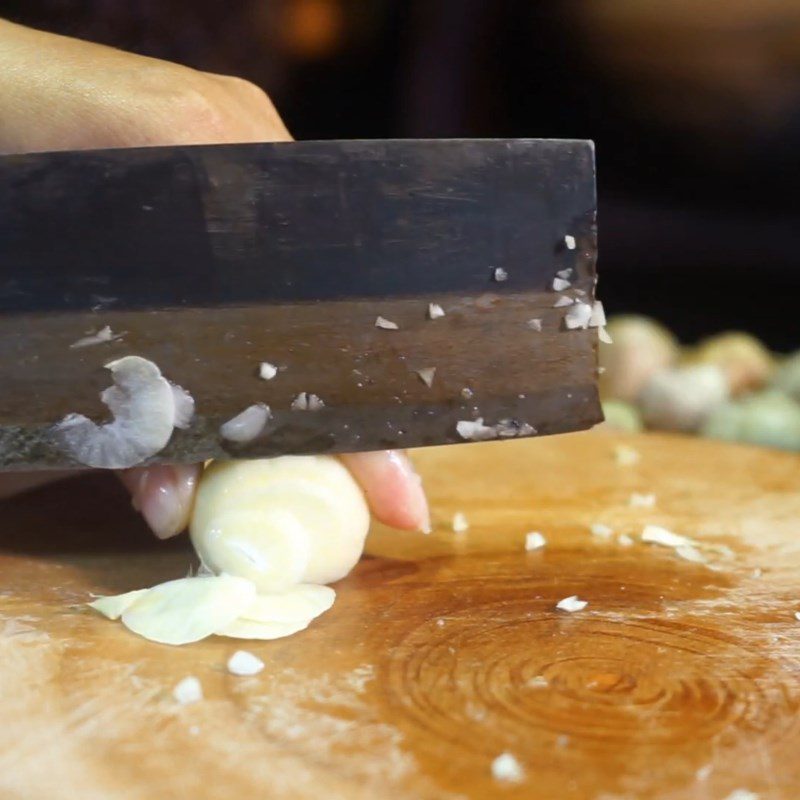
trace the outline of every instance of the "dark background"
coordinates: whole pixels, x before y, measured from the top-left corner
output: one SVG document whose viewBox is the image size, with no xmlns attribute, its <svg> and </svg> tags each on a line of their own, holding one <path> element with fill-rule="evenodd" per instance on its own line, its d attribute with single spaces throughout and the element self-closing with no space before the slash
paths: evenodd
<svg viewBox="0 0 800 800">
<path fill-rule="evenodd" d="M 800 0 L 486 0 L 30 0 L 0 0 L 0 15 L 19 22 L 254 81 L 269 92 L 296 138 L 355 138 L 435 136 L 528 136 L 593 138 L 597 143 L 600 202 L 600 293 L 610 312 L 639 311 L 660 318 L 687 341 L 728 328 L 748 329 L 779 350 L 800 347 Z"/>
</svg>

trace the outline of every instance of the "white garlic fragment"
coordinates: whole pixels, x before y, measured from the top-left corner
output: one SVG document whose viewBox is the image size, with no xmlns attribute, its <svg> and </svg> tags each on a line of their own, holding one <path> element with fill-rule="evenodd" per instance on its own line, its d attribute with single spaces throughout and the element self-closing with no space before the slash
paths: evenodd
<svg viewBox="0 0 800 800">
<path fill-rule="evenodd" d="M 576 302 L 571 307 L 564 318 L 566 328 L 571 330 L 578 329 L 587 329 L 592 315 L 592 308 L 588 303 Z"/>
<path fill-rule="evenodd" d="M 321 409 L 325 406 L 324 402 L 316 394 L 310 393 L 302 392 L 295 397 L 290 406 L 291 410 L 296 411 L 317 411 Z"/>
<path fill-rule="evenodd" d="M 112 422 L 99 425 L 81 414 L 70 414 L 54 427 L 53 432 L 62 449 L 75 461 L 91 467 L 118 469 L 130 468 L 155 455 L 165 447 L 171 436 L 177 419 L 183 421 L 183 415 L 176 414 L 176 396 L 171 385 L 152 361 L 136 356 L 127 356 L 104 365 L 111 371 L 114 383 L 100 394 L 101 399 L 115 417 Z"/>
<path fill-rule="evenodd" d="M 692 540 L 684 536 L 675 533 L 663 527 L 651 524 L 645 526 L 641 534 L 641 539 L 643 542 L 655 544 L 671 548 L 685 547 L 694 545 Z"/>
<path fill-rule="evenodd" d="M 434 303 L 429 303 L 428 308 L 428 316 L 430 320 L 434 320 L 445 316 L 445 312 L 442 306 L 438 304 Z"/>
<path fill-rule="evenodd" d="M 129 606 L 148 591 L 148 589 L 141 589 L 128 592 L 123 594 L 110 596 L 102 596 L 87 604 L 90 607 L 112 620 L 117 620 Z"/>
<path fill-rule="evenodd" d="M 375 321 L 375 327 L 387 330 L 399 330 L 399 326 L 394 322 L 387 319 L 381 316 L 378 316 Z"/>
<path fill-rule="evenodd" d="M 495 282 L 504 282 L 508 280 L 508 273 L 504 268 L 499 267 L 493 269 L 493 278 Z"/>
<path fill-rule="evenodd" d="M 573 273 L 573 268 L 566 268 L 557 271 L 556 274 L 557 277 L 567 280 L 571 280 Z"/>
<path fill-rule="evenodd" d="M 589 327 L 599 327 L 604 328 L 607 321 L 603 305 L 601 301 L 594 301 L 592 308 L 592 312 L 589 321 Z"/>
<path fill-rule="evenodd" d="M 542 330 L 542 320 L 539 318 L 534 318 L 529 320 L 528 320 L 526 324 L 529 329 L 539 332 L 543 331 Z"/>
<path fill-rule="evenodd" d="M 497 438 L 497 433 L 494 426 L 487 426 L 483 424 L 483 418 L 478 418 L 475 420 L 461 420 L 457 422 L 456 429 L 460 437 L 466 440 L 479 441 Z"/>
<path fill-rule="evenodd" d="M 262 433 L 271 415 L 270 407 L 262 403 L 258 403 L 250 406 L 240 413 L 220 426 L 220 435 L 227 440 L 239 443 L 244 443 L 252 441 Z"/>
<path fill-rule="evenodd" d="M 194 676 L 187 676 L 178 683 L 174 688 L 172 693 L 175 700 L 181 705 L 185 705 L 197 702 L 203 699 L 203 695 L 202 686 L 199 680 Z"/>
<path fill-rule="evenodd" d="M 655 494 L 645 494 L 634 492 L 629 496 L 629 506 L 634 507 L 647 508 L 651 508 L 655 506 L 657 499 Z"/>
<path fill-rule="evenodd" d="M 556 609 L 570 613 L 580 611 L 586 608 L 588 604 L 588 601 L 582 600 L 575 595 L 561 599 L 556 605 Z"/>
<path fill-rule="evenodd" d="M 278 367 L 268 362 L 261 362 L 259 366 L 259 377 L 264 380 L 271 380 L 276 377 L 278 371 Z"/>
<path fill-rule="evenodd" d="M 598 329 L 598 338 L 600 342 L 605 344 L 610 345 L 615 342 L 605 326 L 600 326 Z M 598 374 L 602 374 L 606 368 L 604 367 L 598 367 Z"/>
<path fill-rule="evenodd" d="M 648 380 L 639 397 L 639 406 L 645 423 L 651 428 L 682 432 L 693 432 L 700 429 L 713 412 L 729 398 L 729 385 L 725 374 L 717 365 L 703 364 L 664 370 L 656 373 Z"/>
<path fill-rule="evenodd" d="M 525 537 L 525 550 L 528 551 L 538 550 L 546 546 L 546 538 L 539 532 L 533 531 L 527 533 Z"/>
<path fill-rule="evenodd" d="M 432 385 L 434 380 L 436 369 L 435 367 L 429 367 L 416 370 L 417 374 L 424 384 L 430 388 Z"/>
<path fill-rule="evenodd" d="M 558 308 L 562 307 L 571 306 L 575 302 L 574 299 L 567 296 L 561 295 L 556 301 L 553 305 L 554 308 Z"/>
<path fill-rule="evenodd" d="M 92 334 L 87 335 L 70 344 L 70 349 L 77 349 L 98 344 L 109 342 L 123 337 L 126 333 L 114 334 L 110 326 L 106 326 Z"/>
<path fill-rule="evenodd" d="M 576 250 L 576 240 L 574 236 L 568 234 L 564 236 L 564 241 L 565 245 L 568 250 Z"/>
<path fill-rule="evenodd" d="M 609 526 L 602 523 L 594 523 L 590 525 L 590 531 L 593 536 L 604 539 L 610 539 L 614 533 L 613 529 Z"/>
<path fill-rule="evenodd" d="M 245 461 L 215 462 L 207 468 L 199 484 L 190 526 L 191 540 L 203 562 L 214 572 L 242 576 L 252 581 L 260 593 L 285 591 L 298 583 L 326 584 L 344 577 L 359 560 L 369 526 L 369 511 L 361 489 L 340 460 L 330 456 L 284 456 L 279 458 Z"/>
<path fill-rule="evenodd" d="M 559 292 L 568 289 L 571 285 L 570 281 L 560 277 L 555 277 L 552 282 L 552 290 Z"/>
<path fill-rule="evenodd" d="M 261 672 L 265 667 L 264 661 L 248 651 L 238 650 L 229 658 L 226 665 L 229 673 L 238 676 L 253 676 Z"/>
<path fill-rule="evenodd" d="M 452 524 L 452 530 L 457 533 L 461 533 L 466 531 L 470 528 L 467 518 L 463 512 L 456 512 L 453 517 Z"/>
<path fill-rule="evenodd" d="M 521 783 L 525 778 L 525 771 L 519 762 L 511 753 L 505 752 L 494 759 L 491 766 L 491 772 L 494 779 L 498 781 L 513 783 Z"/>
<path fill-rule="evenodd" d="M 122 614 L 122 622 L 130 630 L 152 641 L 166 644 L 179 645 L 198 641 L 216 632 L 237 619 L 251 603 L 257 593 L 254 584 L 245 578 L 231 575 L 218 575 L 210 577 L 196 577 L 173 580 L 151 588 L 133 602 Z"/>
</svg>

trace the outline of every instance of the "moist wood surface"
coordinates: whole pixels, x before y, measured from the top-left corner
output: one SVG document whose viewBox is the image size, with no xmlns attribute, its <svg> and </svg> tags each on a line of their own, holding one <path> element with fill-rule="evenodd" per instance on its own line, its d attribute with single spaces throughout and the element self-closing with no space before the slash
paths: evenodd
<svg viewBox="0 0 800 800">
<path fill-rule="evenodd" d="M 429 537 L 375 529 L 368 557 L 339 585 L 336 606 L 303 633 L 271 644 L 214 639 L 179 649 L 148 643 L 83 608 L 91 592 L 117 592 L 185 574 L 191 559 L 185 542 L 152 542 L 111 478 L 86 476 L 3 502 L 0 565 L 0 796 L 14 800 L 181 798 L 531 798 L 712 800 L 745 788 L 771 800 L 799 797 L 800 622 L 795 619 L 800 575 L 800 459 L 792 455 L 695 440 L 654 436 L 624 439 L 597 432 L 554 438 L 424 450 L 415 455 L 433 501 L 435 532 Z M 598 521 L 637 538 L 646 522 L 732 548 L 732 557 L 713 557 L 711 566 L 688 563 L 663 548 L 598 540 L 587 529 Z M 260 656 L 268 666 L 258 677 L 239 678 L 226 674 L 224 661 L 240 646 Z M 516 786 L 499 785 L 490 774 L 491 761 L 507 750 L 526 768 L 527 780 Z M 182 708 L 171 699 L 171 687 L 190 673 L 201 679 L 206 699 Z M 574 593 L 590 602 L 585 610 L 571 615 L 554 611 L 556 601 Z M 641 452 L 638 466 L 618 466 L 613 448 L 622 441 Z M 539 529 L 549 540 L 543 551 L 524 552 L 524 534 Z M 631 508 L 631 492 L 656 494 L 655 508 Z M 465 512 L 471 529 L 457 536 L 449 527 L 454 512 Z"/>
</svg>

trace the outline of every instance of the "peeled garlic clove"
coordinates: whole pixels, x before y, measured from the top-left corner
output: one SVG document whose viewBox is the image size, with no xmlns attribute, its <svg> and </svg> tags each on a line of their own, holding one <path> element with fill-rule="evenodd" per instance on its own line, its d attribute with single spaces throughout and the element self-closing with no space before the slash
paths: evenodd
<svg viewBox="0 0 800 800">
<path fill-rule="evenodd" d="M 679 350 L 678 342 L 667 329 L 655 321 L 645 317 L 625 315 L 611 318 L 606 328 L 614 344 L 601 343 L 598 351 L 599 363 L 605 369 L 598 380 L 603 399 L 614 399 L 634 403 L 647 381 L 657 372 L 672 365 L 677 361 Z"/>
<path fill-rule="evenodd" d="M 314 619 L 332 607 L 336 594 L 332 588 L 326 586 L 309 584 L 300 584 L 283 593 L 261 594 L 256 596 L 252 603 L 242 614 L 242 618 L 252 621 L 286 623 L 294 623 Z"/>
<path fill-rule="evenodd" d="M 114 385 L 101 393 L 101 399 L 113 413 L 114 421 L 100 426 L 81 414 L 70 414 L 54 427 L 54 434 L 65 452 L 77 462 L 91 467 L 121 469 L 132 467 L 155 455 L 166 446 L 172 434 L 176 419 L 176 405 L 172 387 L 154 363 L 137 356 L 128 356 L 105 365 L 112 373 Z"/>
<path fill-rule="evenodd" d="M 665 370 L 652 376 L 640 395 L 639 402 L 640 411 L 647 426 L 655 429 L 685 432 L 693 432 L 702 427 L 713 411 L 728 399 L 729 393 L 727 378 L 720 368 L 714 365 L 698 365 Z"/>
<path fill-rule="evenodd" d="M 148 590 L 127 608 L 122 615 L 122 622 L 130 630 L 150 640 L 165 644 L 180 645 L 201 640 L 230 624 L 249 606 L 256 594 L 254 584 L 244 578 L 227 575 L 184 578 L 163 583 Z"/>
<path fill-rule="evenodd" d="M 210 464 L 199 482 L 190 528 L 192 541 L 202 561 L 213 571 L 246 576 L 255 583 L 260 593 L 281 592 L 298 583 L 324 584 L 338 580 L 349 572 L 360 557 L 369 525 L 369 511 L 361 489 L 339 460 L 330 456 L 285 456 L 271 459 L 221 462 Z"/>
<path fill-rule="evenodd" d="M 119 618 L 137 599 L 147 593 L 148 589 L 141 589 L 132 591 L 119 595 L 98 597 L 87 605 L 110 619 L 115 620 Z"/>
<path fill-rule="evenodd" d="M 264 622 L 242 618 L 234 621 L 215 632 L 219 635 L 234 638 L 261 640 L 271 640 L 286 637 L 307 628 L 312 620 L 308 619 L 292 623 Z"/>
</svg>

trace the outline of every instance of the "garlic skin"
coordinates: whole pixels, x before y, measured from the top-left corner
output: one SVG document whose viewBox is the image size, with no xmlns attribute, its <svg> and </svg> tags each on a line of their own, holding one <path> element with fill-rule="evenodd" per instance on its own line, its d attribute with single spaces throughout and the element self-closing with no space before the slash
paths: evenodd
<svg viewBox="0 0 800 800">
<path fill-rule="evenodd" d="M 162 375 L 156 364 L 138 356 L 127 356 L 104 365 L 112 374 L 114 384 L 103 391 L 100 396 L 115 417 L 112 422 L 100 425 L 80 414 L 70 414 L 54 427 L 53 432 L 63 450 L 78 463 L 91 467 L 117 469 L 130 468 L 155 455 L 166 446 L 176 425 L 187 426 L 193 410 L 193 400 L 181 387 L 173 387 Z"/>
<path fill-rule="evenodd" d="M 768 381 L 775 369 L 775 359 L 766 347 L 757 339 L 749 334 L 735 331 L 720 334 L 701 341 L 696 348 L 688 353 L 685 359 L 686 364 L 714 364 L 720 367 L 727 375 L 732 395 L 736 396 L 745 392 L 761 388 Z"/>
<path fill-rule="evenodd" d="M 650 428 L 680 432 L 695 432 L 702 426 L 713 411 L 725 402 L 729 396 L 728 380 L 724 372 L 716 365 L 696 365 L 664 370 L 652 376 L 640 394 L 639 407 L 645 424 Z"/>
<path fill-rule="evenodd" d="M 679 353 L 678 342 L 667 329 L 655 321 L 644 316 L 624 315 L 610 319 L 606 329 L 614 343 L 601 342 L 598 349 L 599 365 L 605 369 L 598 379 L 602 398 L 619 400 L 630 403 L 635 403 L 641 390 L 653 374 L 676 363 Z"/>
<path fill-rule="evenodd" d="M 361 489 L 339 460 L 330 456 L 283 456 L 278 458 L 244 461 L 215 462 L 208 467 L 199 483 L 190 528 L 192 542 L 202 560 L 214 573 L 241 576 L 253 582 L 259 593 L 284 592 L 300 583 L 323 584 L 343 578 L 360 559 L 369 525 L 369 511 Z"/>
</svg>

